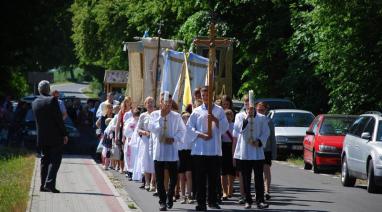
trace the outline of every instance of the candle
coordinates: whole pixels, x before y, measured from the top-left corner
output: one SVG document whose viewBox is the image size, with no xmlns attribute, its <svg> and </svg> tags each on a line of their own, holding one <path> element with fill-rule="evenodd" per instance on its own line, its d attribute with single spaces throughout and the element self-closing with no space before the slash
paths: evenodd
<svg viewBox="0 0 382 212">
<path fill-rule="evenodd" d="M 164 91 L 164 102 L 168 102 L 169 100 L 169 92 L 168 91 Z"/>
<path fill-rule="evenodd" d="M 253 90 L 249 90 L 249 107 L 254 107 L 254 94 Z"/>
</svg>

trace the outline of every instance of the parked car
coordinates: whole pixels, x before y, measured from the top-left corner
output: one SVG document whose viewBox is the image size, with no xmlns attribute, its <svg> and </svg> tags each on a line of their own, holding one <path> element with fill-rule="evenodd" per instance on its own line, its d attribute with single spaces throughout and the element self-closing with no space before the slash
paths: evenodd
<svg viewBox="0 0 382 212">
<path fill-rule="evenodd" d="M 354 186 L 356 179 L 367 179 L 367 192 L 374 193 L 382 190 L 382 117 L 378 114 L 363 114 L 353 123 L 344 139 L 343 150 L 341 156 L 342 161 L 341 172 L 341 181 L 344 186 Z"/>
<path fill-rule="evenodd" d="M 37 97 L 38 96 L 27 96 L 20 99 L 23 101 L 27 103 L 29 108 L 25 116 L 24 121 L 22 124 L 23 130 L 22 135 L 22 139 L 24 143 L 25 146 L 33 148 L 35 146 L 37 137 L 36 126 L 36 125 L 33 114 L 31 104 Z M 67 117 L 64 122 L 66 129 L 68 133 L 69 142 L 75 142 L 80 137 L 80 133 L 76 127 L 74 125 L 72 120 L 68 117 Z"/>
<path fill-rule="evenodd" d="M 32 120 L 28 119 L 28 113 L 31 113 L 31 109 L 30 109 L 27 114 L 25 121 L 23 124 L 23 136 L 22 138 L 25 146 L 33 148 L 36 144 L 37 135 L 36 126 L 34 119 Z M 74 142 L 75 142 L 79 139 L 80 135 L 80 134 L 79 130 L 75 127 L 72 121 L 69 117 L 67 117 L 64 122 L 68 135 L 69 143 Z"/>
<path fill-rule="evenodd" d="M 296 109 L 296 108 L 295 104 L 291 101 L 287 99 L 277 98 L 260 98 L 255 100 L 255 104 L 257 104 L 259 102 L 263 102 L 269 105 L 269 109 L 271 110 L 278 109 Z"/>
<path fill-rule="evenodd" d="M 255 102 L 253 103 L 257 104 L 259 102 L 263 102 L 269 105 L 269 109 L 271 110 L 278 109 L 296 109 L 296 108 L 295 104 L 291 101 L 287 99 L 277 98 L 258 98 L 260 99 L 255 99 Z M 233 108 L 235 112 L 236 113 L 237 113 L 244 109 L 244 103 L 240 100 L 233 100 Z"/>
<path fill-rule="evenodd" d="M 305 169 L 313 169 L 314 173 L 317 173 L 325 169 L 339 169 L 341 166 L 341 155 L 343 143 L 344 138 L 347 130 L 355 120 L 359 116 L 349 115 L 322 114 L 317 116 L 311 124 L 309 128 L 306 132 L 303 144 L 304 148 L 304 159 Z"/>
<path fill-rule="evenodd" d="M 244 109 L 244 105 L 243 101 L 239 100 L 232 100 L 233 105 L 232 106 L 232 107 L 234 111 L 234 113 L 238 113 L 242 110 Z"/>
<path fill-rule="evenodd" d="M 273 121 L 275 127 L 275 131 L 276 141 L 278 149 L 278 154 L 279 158 L 286 154 L 297 153 L 301 154 L 303 151 L 303 141 L 307 130 L 309 126 L 314 119 L 313 113 L 304 110 L 290 109 L 277 109 L 275 110 L 271 110 L 268 115 Z"/>
</svg>

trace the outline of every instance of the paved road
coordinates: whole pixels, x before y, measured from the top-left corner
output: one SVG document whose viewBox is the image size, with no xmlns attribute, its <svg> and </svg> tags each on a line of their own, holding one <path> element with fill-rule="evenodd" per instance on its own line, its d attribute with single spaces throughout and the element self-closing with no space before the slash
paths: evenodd
<svg viewBox="0 0 382 212">
<path fill-rule="evenodd" d="M 66 96 L 74 96 L 80 98 L 87 98 L 87 96 L 82 93 L 82 90 L 88 86 L 88 84 L 86 83 L 65 83 L 63 84 L 55 84 L 51 85 L 51 90 L 57 90 L 61 93 L 62 93 Z"/>
<path fill-rule="evenodd" d="M 337 176 L 330 174 L 315 174 L 311 171 L 304 170 L 301 168 L 291 166 L 283 162 L 275 162 L 272 168 L 273 177 L 272 188 L 272 197 L 270 201 L 270 207 L 265 211 L 369 211 L 381 211 L 382 205 L 382 194 L 368 194 L 364 186 L 358 185 L 352 188 L 346 188 L 341 185 L 340 180 Z M 138 205 L 144 211 L 158 211 L 158 199 L 152 196 L 152 193 L 139 189 L 140 182 L 128 182 L 124 176 L 114 171 L 107 171 L 118 183 L 119 187 L 123 188 Z M 221 206 L 223 211 L 244 211 L 243 206 L 237 204 L 238 193 L 237 192 L 232 200 L 223 202 Z M 174 205 L 173 211 L 183 211 L 194 210 L 195 205 L 183 205 L 177 202 Z"/>
</svg>

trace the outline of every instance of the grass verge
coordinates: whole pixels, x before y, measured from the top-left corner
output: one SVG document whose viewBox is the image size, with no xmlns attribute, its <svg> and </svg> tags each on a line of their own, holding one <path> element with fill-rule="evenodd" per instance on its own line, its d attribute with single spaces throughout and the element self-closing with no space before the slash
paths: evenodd
<svg viewBox="0 0 382 212">
<path fill-rule="evenodd" d="M 29 198 L 29 192 L 35 161 L 35 155 L 29 152 L 22 150 L 0 147 L 0 211 L 24 211 L 26 210 Z"/>
<path fill-rule="evenodd" d="M 301 166 L 301 168 L 304 164 L 304 161 L 302 156 L 292 156 L 288 158 L 287 157 L 287 162 L 293 164 L 297 166 Z"/>
<path fill-rule="evenodd" d="M 102 84 L 99 82 L 94 78 L 92 78 L 94 79 L 90 82 L 88 87 L 81 91 L 90 98 L 98 98 L 99 96 L 99 94 L 102 90 Z"/>
</svg>

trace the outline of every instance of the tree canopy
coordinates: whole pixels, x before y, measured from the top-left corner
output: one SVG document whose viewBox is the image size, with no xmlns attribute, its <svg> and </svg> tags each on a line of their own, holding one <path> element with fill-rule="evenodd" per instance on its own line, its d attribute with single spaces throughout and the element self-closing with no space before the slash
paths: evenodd
<svg viewBox="0 0 382 212">
<path fill-rule="evenodd" d="M 67 1 L 61 0 L 57 1 L 41 0 L 16 0 L 12 1 L 1 1 L 0 6 L 1 27 L 0 38 L 0 55 L 1 59 L 0 68 L 0 95 L 10 94 L 11 95 L 21 95 L 29 90 L 26 81 L 26 73 L 29 71 L 45 71 L 60 66 L 68 66 L 77 63 L 75 57 L 73 50 L 73 43 L 70 38 L 71 34 L 71 14 L 67 9 L 71 6 L 71 1 Z"/>
</svg>

